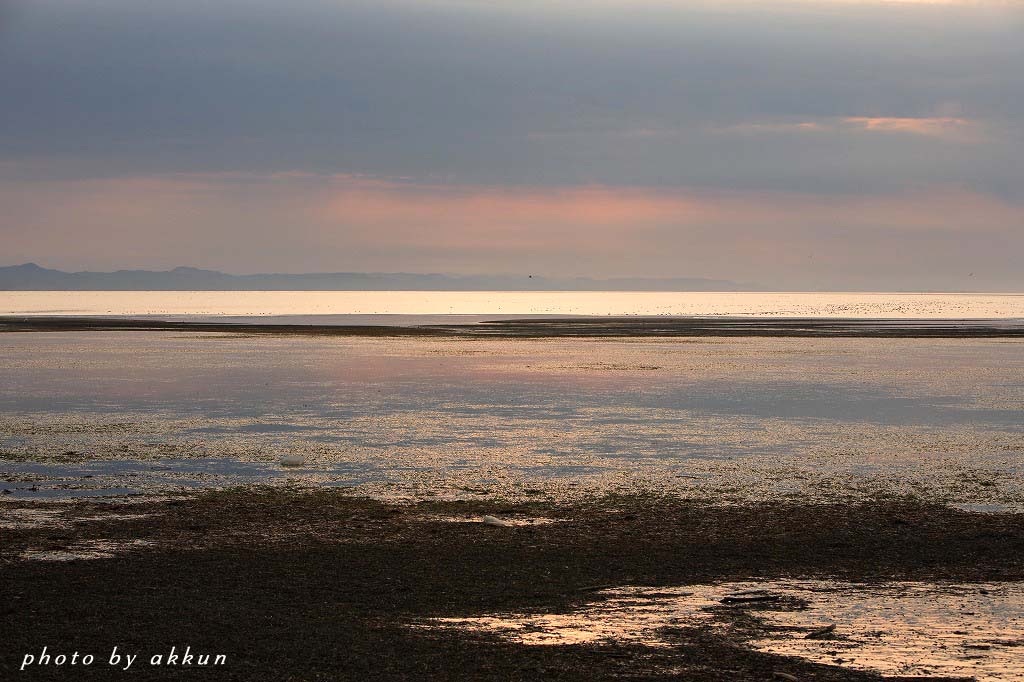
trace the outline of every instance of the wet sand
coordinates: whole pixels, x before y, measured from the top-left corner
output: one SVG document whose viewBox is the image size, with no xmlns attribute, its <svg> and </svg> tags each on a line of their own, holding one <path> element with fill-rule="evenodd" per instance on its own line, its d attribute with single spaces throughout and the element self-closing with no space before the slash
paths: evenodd
<svg viewBox="0 0 1024 682">
<path fill-rule="evenodd" d="M 68 679 L 67 669 L 39 667 L 16 674 L 22 654 L 46 644 L 98 653 L 115 645 L 147 655 L 174 645 L 228 655 L 228 664 L 206 679 L 270 680 L 383 679 L 516 680 L 520 679 L 877 680 L 881 676 L 842 662 L 879 652 L 857 642 L 871 636 L 823 611 L 792 626 L 784 639 L 798 649 L 819 626 L 838 623 L 821 641 L 843 652 L 825 659 L 770 653 L 762 643 L 815 602 L 856 584 L 879 590 L 893 581 L 923 581 L 958 595 L 966 612 L 1024 581 L 1024 515 L 971 513 L 905 499 L 850 505 L 767 504 L 723 507 L 655 496 L 607 496 L 571 503 L 451 502 L 387 503 L 325 490 L 247 488 L 161 500 L 4 503 L 3 603 L 6 638 L 1 664 L 11 678 Z M 606 639 L 531 646 L 488 628 L 454 627 L 437 619 L 461 620 L 517 614 L 617 613 L 624 617 L 590 621 L 605 628 Z M 1017 679 L 1024 666 L 1013 668 L 1021 642 L 949 630 L 966 663 L 979 660 L 1003 679 Z M 637 607 L 660 609 L 684 593 L 704 590 L 712 603 L 704 619 L 658 624 L 655 645 L 631 631 Z M 817 581 L 815 597 L 779 591 L 778 581 Z M 183 671 L 145 666 L 133 671 L 132 679 L 169 679 Z M 111 679 L 109 670 L 99 667 L 76 672 L 74 679 Z M 481 522 L 485 514 L 520 523 L 497 527 Z M 919 674 L 885 679 L 954 679 Z"/>
</svg>

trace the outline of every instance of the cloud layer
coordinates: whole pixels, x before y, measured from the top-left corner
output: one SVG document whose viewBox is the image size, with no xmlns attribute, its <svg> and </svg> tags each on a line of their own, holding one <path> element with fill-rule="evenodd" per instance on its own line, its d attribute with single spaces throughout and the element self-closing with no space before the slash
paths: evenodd
<svg viewBox="0 0 1024 682">
<path fill-rule="evenodd" d="M 570 0 L 555 2 L 425 0 L 174 3 L 36 0 L 8 3 L 0 11 L 0 81 L 10 95 L 0 119 L 0 233 L 10 260 L 35 260 L 63 267 L 171 266 L 186 263 L 236 271 L 370 269 L 461 272 L 532 271 L 600 276 L 665 275 L 754 280 L 777 287 L 976 288 L 980 277 L 996 288 L 1024 288 L 1024 278 L 1005 256 L 1006 248 L 1024 250 L 1022 203 L 1024 136 L 1024 11 L 1006 2 L 745 2 Z"/>
</svg>

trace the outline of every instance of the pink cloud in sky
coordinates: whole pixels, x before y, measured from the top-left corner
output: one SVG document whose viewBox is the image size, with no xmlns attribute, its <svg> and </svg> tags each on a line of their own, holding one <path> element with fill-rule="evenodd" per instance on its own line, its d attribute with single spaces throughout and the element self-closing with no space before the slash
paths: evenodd
<svg viewBox="0 0 1024 682">
<path fill-rule="evenodd" d="M 935 136 L 959 136 L 965 134 L 973 126 L 972 122 L 962 118 L 942 117 L 847 117 L 841 120 L 845 124 L 869 131 L 907 133 Z"/>
<path fill-rule="evenodd" d="M 829 117 L 811 120 L 781 121 L 759 121 L 737 124 L 720 128 L 717 132 L 745 134 L 770 133 L 815 133 L 843 131 L 848 132 L 902 134 L 940 138 L 961 141 L 979 141 L 984 138 L 982 127 L 978 122 L 963 118 L 942 116 L 936 117 L 849 116 L 841 117 Z"/>
<path fill-rule="evenodd" d="M 0 197 L 15 229 L 2 235 L 9 262 L 36 260 L 64 268 L 169 267 L 186 264 L 238 272 L 347 270 L 473 273 L 523 272 L 577 276 L 698 276 L 764 282 L 771 286 L 813 285 L 828 277 L 827 287 L 856 283 L 865 271 L 913 275 L 957 268 L 962 261 L 985 256 L 991 268 L 1016 271 L 1005 255 L 1024 249 L 1024 207 L 962 188 L 940 187 L 894 195 L 815 195 L 795 193 L 686 191 L 600 186 L 552 188 L 428 185 L 355 176 L 285 173 L 281 174 L 195 174 L 79 181 L 25 182 L 0 188 Z"/>
</svg>

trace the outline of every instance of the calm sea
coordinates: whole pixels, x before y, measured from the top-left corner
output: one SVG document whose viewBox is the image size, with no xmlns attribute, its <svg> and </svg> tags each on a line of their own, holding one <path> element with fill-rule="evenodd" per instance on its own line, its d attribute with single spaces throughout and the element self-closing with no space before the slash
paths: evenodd
<svg viewBox="0 0 1024 682">
<path fill-rule="evenodd" d="M 1024 318 L 1024 294 L 976 293 L 829 293 L 807 292 L 560 292 L 326 291 L 0 291 L 0 315 L 90 315 L 197 317 L 290 317 L 395 315 L 425 317 L 460 315 L 477 316 L 536 315 L 666 315 L 965 319 Z"/>
</svg>

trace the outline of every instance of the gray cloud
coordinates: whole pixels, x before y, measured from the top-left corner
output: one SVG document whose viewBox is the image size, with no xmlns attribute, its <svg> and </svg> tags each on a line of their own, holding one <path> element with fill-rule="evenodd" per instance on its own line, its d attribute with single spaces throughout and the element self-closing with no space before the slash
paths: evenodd
<svg viewBox="0 0 1024 682">
<path fill-rule="evenodd" d="M 725 2 L 717 9 L 698 3 L 535 3 L 514 9 L 510 3 L 376 2 L 220 3 L 43 2 L 15 5 L 3 36 L 0 78 L 7 96 L 1 137 L 6 158 L 45 156 L 89 159 L 92 172 L 301 169 L 441 177 L 457 182 L 646 184 L 871 191 L 906 182 L 977 182 L 1002 192 L 1008 138 L 1019 144 L 1019 123 L 1024 117 L 1024 85 L 1018 74 L 1024 51 L 1015 11 L 943 6 L 774 5 L 774 11 Z M 857 116 L 928 117 L 955 115 L 991 125 L 996 137 L 971 144 L 901 135 L 832 134 L 725 135 L 712 129 L 747 123 Z M 628 134 L 651 129 L 677 131 L 659 139 Z"/>
<path fill-rule="evenodd" d="M 565 0 L 560 2 L 439 0 L 328 0 L 143 3 L 125 0 L 8 0 L 0 9 L 0 192 L 8 206 L 0 231 L 16 255 L 66 267 L 173 266 L 184 262 L 235 271 L 355 268 L 369 261 L 377 269 L 509 270 L 532 254 L 529 266 L 553 273 L 578 255 L 571 245 L 587 239 L 586 196 L 558 198 L 559 188 L 606 187 L 617 206 L 658 212 L 658 231 L 614 236 L 601 254 L 587 253 L 593 276 L 644 274 L 721 277 L 794 287 L 959 282 L 959 270 L 993 268 L 993 286 L 1024 286 L 1007 252 L 1024 246 L 1021 224 L 1024 140 L 1024 11 L 1015 3 L 916 4 L 793 0 Z M 466 202 L 438 201 L 440 246 L 411 238 L 402 224 L 419 204 L 395 187 L 363 201 L 367 224 L 338 211 L 309 219 L 307 205 L 335 205 L 322 185 L 338 173 L 380 178 L 401 187 L 474 188 Z M 506 229 L 503 254 L 467 241 L 481 201 L 508 208 L 555 202 Z M 508 234 L 542 235 L 566 230 L 565 243 L 548 242 L 542 255 Z M 757 262 L 757 245 L 774 239 L 779 253 L 809 254 L 783 263 Z M 302 188 L 278 187 L 265 198 L 266 176 L 301 170 Z M 672 197 L 699 203 L 710 218 L 675 217 Z M 785 207 L 759 219 L 757 197 L 784 196 Z M 179 210 L 188 218 L 192 247 L 172 241 Z M 960 202 L 944 215 L 927 205 L 945 192 Z M 971 240 L 963 235 L 974 205 L 984 213 Z M 901 232 L 898 220 L 927 214 L 924 226 Z M 78 234 L 107 245 L 75 250 Z M 304 235 L 300 242 L 282 239 L 282 223 Z M 643 192 L 644 200 L 619 200 L 627 187 Z M 675 256 L 696 243 L 707 253 Z M 893 197 L 893 204 L 870 203 L 873 197 Z M 845 255 L 823 262 L 830 247 Z"/>
</svg>

